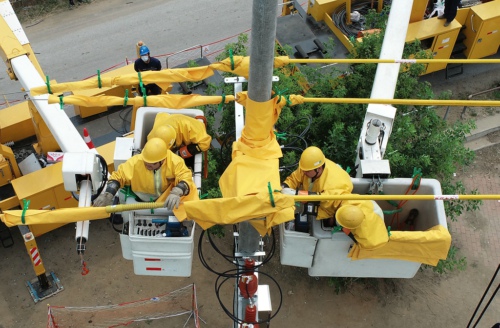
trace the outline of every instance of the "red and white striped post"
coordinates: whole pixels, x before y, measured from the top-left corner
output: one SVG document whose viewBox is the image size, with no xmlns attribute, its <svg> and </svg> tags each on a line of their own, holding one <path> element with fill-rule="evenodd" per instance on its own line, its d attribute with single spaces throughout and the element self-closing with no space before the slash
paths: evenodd
<svg viewBox="0 0 500 328">
<path fill-rule="evenodd" d="M 87 128 L 84 128 L 83 130 L 83 134 L 84 140 L 89 149 L 91 149 L 95 148 L 95 147 L 91 139 L 87 130 Z"/>
</svg>

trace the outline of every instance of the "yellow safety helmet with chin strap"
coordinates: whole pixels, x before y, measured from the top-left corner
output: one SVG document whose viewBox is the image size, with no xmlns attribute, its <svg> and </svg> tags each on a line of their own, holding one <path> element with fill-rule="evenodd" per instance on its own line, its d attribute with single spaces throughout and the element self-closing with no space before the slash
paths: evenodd
<svg viewBox="0 0 500 328">
<path fill-rule="evenodd" d="M 163 125 L 159 127 L 158 127 L 154 134 L 154 137 L 162 139 L 166 144 L 169 149 L 175 144 L 176 138 L 176 134 L 177 136 L 175 129 L 170 125 Z"/>
<path fill-rule="evenodd" d="M 302 154 L 300 158 L 299 164 L 299 168 L 304 171 L 308 171 L 316 169 L 322 166 L 325 162 L 325 156 L 319 147 L 312 146 L 305 149 Z"/>
<path fill-rule="evenodd" d="M 158 138 L 151 138 L 146 144 L 143 149 L 142 154 L 141 152 L 144 162 L 149 163 L 156 163 L 161 161 L 166 158 L 168 153 L 168 149 L 166 143 L 162 139 Z"/>
<path fill-rule="evenodd" d="M 355 229 L 359 227 L 365 218 L 363 211 L 358 206 L 350 205 L 344 205 L 339 208 L 336 212 L 335 216 L 338 224 L 345 228 L 350 229 Z"/>
</svg>

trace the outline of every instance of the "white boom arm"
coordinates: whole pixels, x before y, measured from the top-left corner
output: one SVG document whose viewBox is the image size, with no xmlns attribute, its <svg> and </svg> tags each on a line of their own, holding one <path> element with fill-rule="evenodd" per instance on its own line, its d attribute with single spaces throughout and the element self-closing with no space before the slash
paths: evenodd
<svg viewBox="0 0 500 328">
<path fill-rule="evenodd" d="M 359 151 L 356 162 L 357 170 L 357 178 L 367 177 L 388 177 L 390 173 L 389 161 L 383 159 L 384 154 L 392 128 L 396 112 L 396 108 L 389 105 L 369 104 L 363 125 L 357 148 Z M 401 59 L 403 51 L 413 3 L 413 0 L 401 0 L 392 2 L 391 8 L 380 56 L 380 59 Z M 371 99 L 393 99 L 399 72 L 400 64 L 378 64 L 371 95 Z"/>
<path fill-rule="evenodd" d="M 65 112 L 59 108 L 58 104 L 48 104 L 47 95 L 42 95 L 31 98 L 33 102 L 45 123 L 49 129 L 63 152 L 82 153 L 95 152 L 95 150 L 90 150 L 81 136 Z M 33 88 L 45 85 L 44 81 L 32 63 L 26 55 L 21 55 L 10 59 L 10 64 L 15 75 L 24 89 L 28 92 Z M 0 1 L 0 13 L 2 18 L 7 24 L 15 37 L 19 42 L 21 46 L 29 43 L 20 23 L 9 1 Z M 88 237 L 88 221 L 83 222 L 77 222 L 77 234 L 76 239 L 82 236 Z M 91 195 L 93 186 L 89 183 L 84 183 L 80 185 L 80 195 Z M 87 206 L 91 206 L 90 197 L 81 197 L 79 204 L 80 207 Z M 9 33 L 7 30 L 2 33 Z M 6 54 L 8 58 L 10 54 Z"/>
</svg>

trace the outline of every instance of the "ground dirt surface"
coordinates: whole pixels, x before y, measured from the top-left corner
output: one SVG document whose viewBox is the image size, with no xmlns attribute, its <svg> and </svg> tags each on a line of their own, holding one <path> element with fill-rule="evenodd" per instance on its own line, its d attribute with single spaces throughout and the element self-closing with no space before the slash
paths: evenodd
<svg viewBox="0 0 500 328">
<path fill-rule="evenodd" d="M 413 279 L 351 279 L 340 293 L 336 292 L 329 279 L 308 277 L 307 270 L 279 264 L 279 248 L 272 260 L 260 270 L 274 277 L 282 289 L 282 303 L 280 311 L 271 322 L 271 327 L 465 327 L 500 261 L 500 201 L 486 201 L 480 212 L 464 214 L 458 221 L 450 223 L 454 243 L 459 249 L 459 256 L 466 256 L 468 264 L 466 270 L 439 275 L 428 268 L 422 268 Z M 47 304 L 62 306 L 101 306 L 134 301 L 166 293 L 191 284 L 196 284 L 199 314 L 203 321 L 200 327 L 232 327 L 232 323 L 222 309 L 214 291 L 216 276 L 203 267 L 196 252 L 201 230 L 196 231 L 192 274 L 190 278 L 138 276 L 134 274 L 132 262 L 122 258 L 119 236 L 106 219 L 91 223 L 88 247 L 84 258 L 90 271 L 86 276 L 81 274 L 80 257 L 76 254 L 74 237 L 75 231 L 74 225 L 70 224 L 36 238 L 47 271 L 54 271 L 64 287 L 61 292 L 35 305 L 24 283 L 33 279 L 35 275 L 18 229 L 11 229 L 16 243 L 10 248 L 0 248 L 0 328 L 45 327 L 47 320 Z M 158 49 L 158 53 L 181 50 L 194 44 L 219 40 L 232 34 L 226 31 L 216 34 L 197 34 L 188 28 L 191 23 L 193 28 L 216 18 L 203 16 L 204 7 L 216 8 L 221 2 L 209 1 L 203 5 L 195 5 L 195 1 L 148 1 L 146 10 L 143 2 L 112 0 L 98 0 L 74 9 L 60 11 L 44 18 L 25 30 L 36 52 L 41 47 L 44 51 L 40 59 L 42 67 L 54 68 L 59 81 L 77 80 L 95 73 L 88 64 L 88 58 L 95 63 L 102 57 L 104 62 L 100 68 L 109 67 L 126 56 L 119 51 L 127 52 L 133 58 L 133 44 L 142 35 L 136 30 L 143 29 L 151 32 L 149 43 L 155 41 L 149 18 L 168 6 L 168 14 L 164 19 L 179 24 L 188 19 L 184 11 L 195 10 L 197 15 L 184 29 L 183 33 L 167 30 L 175 40 L 175 46 Z M 478 151 L 476 160 L 469 169 L 457 173 L 469 189 L 477 189 L 484 194 L 500 194 L 500 177 L 498 159 L 500 149 L 498 145 Z M 453 98 L 474 93 L 490 88 L 499 82 L 499 68 L 461 77 L 445 80 L 443 71 L 424 78 L 434 83 L 436 92 L 453 90 Z M 246 1 L 223 1 L 231 10 L 220 8 L 220 12 L 235 16 L 240 25 L 228 24 L 236 32 L 242 32 L 250 27 L 251 6 Z M 201 241 L 207 262 L 219 271 L 228 270 L 234 268 L 213 251 L 206 239 Z M 131 324 L 127 327 L 183 327 L 187 316 Z M 497 295 L 477 327 L 490 327 L 500 320 L 500 299 Z M 101 38 L 106 29 L 122 47 L 101 52 L 101 56 L 95 56 L 96 50 L 91 46 L 92 39 L 104 49 L 104 43 L 113 41 Z M 226 236 L 216 241 L 223 253 L 232 254 L 232 227 L 227 227 Z M 221 301 L 231 310 L 233 297 L 233 282 L 229 281 L 221 289 Z M 270 284 L 274 311 L 278 308 L 280 298 L 278 289 L 270 280 L 263 277 L 261 283 Z M 477 115 L 497 115 L 497 109 L 476 111 Z M 460 108 L 456 108 L 449 113 L 449 120 L 458 120 Z M 2 74 L 0 82 L 10 89 L 12 85 Z M 67 75 L 55 68 L 58 64 L 68 70 Z M 195 327 L 191 319 L 185 327 Z M 78 71 L 79 63 L 88 69 Z M 120 26 L 121 31 L 114 31 L 112 26 Z M 180 39 L 190 39 L 183 44 Z"/>
</svg>

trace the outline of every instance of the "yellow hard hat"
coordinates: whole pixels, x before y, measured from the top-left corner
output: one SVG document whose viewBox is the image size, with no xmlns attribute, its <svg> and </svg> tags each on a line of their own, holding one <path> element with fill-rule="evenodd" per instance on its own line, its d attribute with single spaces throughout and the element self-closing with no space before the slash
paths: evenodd
<svg viewBox="0 0 500 328">
<path fill-rule="evenodd" d="M 344 205 L 339 208 L 336 212 L 335 216 L 338 223 L 340 226 L 350 229 L 355 229 L 359 227 L 365 218 L 363 211 L 357 206 L 351 205 Z"/>
<path fill-rule="evenodd" d="M 167 146 L 163 140 L 159 138 L 151 138 L 146 144 L 143 149 L 142 155 L 144 162 L 149 163 L 156 163 L 161 161 L 167 157 L 168 150 Z"/>
<path fill-rule="evenodd" d="M 322 166 L 325 162 L 325 156 L 321 150 L 318 147 L 312 146 L 305 149 L 302 154 L 300 158 L 299 164 L 299 168 L 304 171 L 308 171 L 313 170 Z"/>
<path fill-rule="evenodd" d="M 158 127 L 154 133 L 153 137 L 162 139 L 166 144 L 169 149 L 175 144 L 176 138 L 176 132 L 174 128 L 170 125 L 163 125 L 159 127 Z"/>
</svg>

